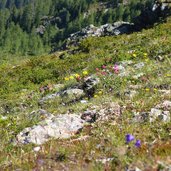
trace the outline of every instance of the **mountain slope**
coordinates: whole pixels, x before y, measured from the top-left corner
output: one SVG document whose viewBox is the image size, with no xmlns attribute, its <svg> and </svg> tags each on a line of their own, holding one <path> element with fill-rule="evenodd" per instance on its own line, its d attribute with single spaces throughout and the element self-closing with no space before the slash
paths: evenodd
<svg viewBox="0 0 171 171">
<path fill-rule="evenodd" d="M 0 111 L 1 115 L 0 124 L 1 145 L 0 156 L 0 170 L 34 170 L 38 169 L 47 170 L 51 167 L 51 170 L 121 170 L 138 168 L 144 170 L 167 170 L 170 166 L 171 147 L 170 140 L 170 114 L 171 110 L 170 106 L 171 96 L 170 90 L 171 84 L 171 75 L 170 71 L 171 63 L 170 59 L 171 55 L 170 49 L 171 45 L 171 19 L 169 16 L 164 23 L 159 23 L 152 28 L 144 30 L 128 35 L 120 35 L 116 37 L 91 37 L 82 41 L 78 47 L 73 47 L 67 51 L 57 52 L 51 55 L 47 55 L 19 61 L 16 63 L 4 63 L 0 65 Z M 40 124 L 40 120 L 45 120 L 44 115 L 39 115 L 40 108 L 47 111 L 45 114 L 51 113 L 55 116 L 70 114 L 77 114 L 78 116 L 88 110 L 90 114 L 95 110 L 97 114 L 104 116 L 105 120 L 97 121 L 94 118 L 93 123 L 87 123 L 79 134 L 71 138 L 64 140 L 50 140 L 41 146 L 31 144 L 25 145 L 18 144 L 16 137 L 22 132 L 24 128 Z M 98 78 L 99 82 L 93 89 L 92 93 L 85 91 L 83 96 L 61 96 L 54 98 L 45 98 L 57 93 L 75 89 L 84 89 L 84 83 L 87 76 Z M 44 103 L 40 103 L 42 99 L 48 99 Z M 116 103 L 119 108 L 116 113 Z"/>
</svg>

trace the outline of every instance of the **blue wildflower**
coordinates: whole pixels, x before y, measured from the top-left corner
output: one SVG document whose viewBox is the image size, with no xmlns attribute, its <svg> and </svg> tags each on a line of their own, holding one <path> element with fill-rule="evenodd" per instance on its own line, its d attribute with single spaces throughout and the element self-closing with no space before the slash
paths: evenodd
<svg viewBox="0 0 171 171">
<path fill-rule="evenodd" d="M 126 143 L 128 143 L 134 140 L 134 136 L 130 134 L 127 134 L 126 137 Z"/>
<path fill-rule="evenodd" d="M 141 141 L 139 140 L 137 140 L 135 144 L 136 147 L 140 147 L 141 145 Z"/>
</svg>

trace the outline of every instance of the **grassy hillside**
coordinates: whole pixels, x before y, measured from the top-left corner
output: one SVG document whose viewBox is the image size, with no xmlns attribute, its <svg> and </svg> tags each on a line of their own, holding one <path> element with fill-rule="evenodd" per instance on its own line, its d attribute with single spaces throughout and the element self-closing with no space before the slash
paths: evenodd
<svg viewBox="0 0 171 171">
<path fill-rule="evenodd" d="M 152 125 L 150 122 L 138 123 L 132 121 L 134 113 L 151 111 L 149 110 L 166 100 L 171 100 L 171 94 L 169 93 L 171 85 L 171 28 L 171 18 L 169 17 L 165 23 L 161 23 L 150 29 L 128 35 L 123 35 L 115 37 L 88 38 L 82 42 L 79 47 L 71 47 L 69 51 L 57 52 L 54 54 L 27 59 L 18 61 L 6 62 L 0 64 L 0 140 L 1 147 L 0 152 L 0 170 L 30 170 L 34 169 L 47 170 L 122 170 L 126 168 L 137 167 L 143 170 L 166 170 L 170 163 L 171 149 L 171 129 L 170 122 L 163 122 L 155 121 Z M 82 132 L 71 139 L 65 140 L 53 140 L 41 146 L 39 153 L 34 151 L 34 145 L 19 145 L 15 146 L 13 142 L 17 134 L 25 128 L 38 123 L 39 119 L 30 119 L 29 115 L 32 111 L 36 111 L 41 107 L 54 115 L 63 114 L 69 111 L 76 113 L 87 109 L 98 108 L 110 108 L 110 102 L 117 102 L 123 110 L 122 115 L 119 119 L 103 122 L 99 122 L 85 126 Z M 78 80 L 74 78 L 77 73 L 81 78 L 94 74 L 100 79 L 100 81 L 92 98 L 84 97 L 87 103 L 83 104 L 79 101 L 63 106 L 64 99 L 58 99 L 49 101 L 42 106 L 38 103 L 41 98 L 47 95 L 57 91 L 56 84 L 62 84 L 62 89 L 77 84 Z M 111 69 L 116 63 L 122 61 L 131 62 L 125 71 L 125 75 L 121 77 Z M 141 148 L 136 148 L 133 143 L 125 144 L 125 134 L 131 134 L 141 141 Z M 125 95 L 126 91 L 132 91 L 132 89 L 136 92 L 135 96 Z M 43 86 L 50 87 L 45 91 L 40 91 Z M 143 63 L 144 67 L 138 67 L 135 65 Z M 103 163 L 103 159 L 109 159 L 109 161 Z"/>
</svg>

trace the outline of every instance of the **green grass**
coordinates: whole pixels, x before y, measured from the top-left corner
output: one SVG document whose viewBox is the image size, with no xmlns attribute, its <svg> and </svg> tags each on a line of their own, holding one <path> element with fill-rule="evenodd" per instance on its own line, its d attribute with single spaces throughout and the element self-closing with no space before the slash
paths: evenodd
<svg viewBox="0 0 171 171">
<path fill-rule="evenodd" d="M 61 170 L 65 168 L 69 168 L 69 170 L 123 170 L 128 166 L 136 166 L 143 170 L 145 165 L 149 169 L 163 167 L 156 162 L 161 161 L 169 165 L 171 153 L 171 128 L 170 123 L 155 122 L 153 125 L 148 122 L 143 124 L 130 122 L 133 116 L 133 111 L 140 112 L 147 111 L 164 100 L 171 100 L 171 95 L 163 95 L 158 91 L 161 85 L 171 86 L 171 74 L 170 70 L 171 64 L 171 18 L 168 18 L 166 23 L 159 24 L 150 29 L 128 35 L 123 35 L 115 37 L 89 38 L 83 41 L 79 47 L 71 47 L 71 49 L 78 49 L 78 53 L 70 56 L 67 52 L 56 52 L 56 54 L 34 57 L 16 61 L 5 62 L 0 65 L 0 116 L 7 116 L 6 120 L 0 119 L 0 170 L 15 170 L 20 168 L 22 170 L 30 170 L 38 168 L 44 170 Z M 125 109 L 121 118 L 115 121 L 110 120 L 103 123 L 96 123 L 92 125 L 87 125 L 80 134 L 69 140 L 52 140 L 41 146 L 40 152 L 36 153 L 33 151 L 34 145 L 16 146 L 12 143 L 17 134 L 26 127 L 36 124 L 39 120 L 29 119 L 29 114 L 34 110 L 38 110 L 40 107 L 38 103 L 41 97 L 54 92 L 53 88 L 50 92 L 40 93 L 39 88 L 45 85 L 63 84 L 65 88 L 76 83 L 75 80 L 64 81 L 64 78 L 76 74 L 83 75 L 83 70 L 87 70 L 90 74 L 97 74 L 96 68 L 101 68 L 102 64 L 110 68 L 114 63 L 123 60 L 132 60 L 134 64 L 142 61 L 146 64 L 142 69 L 134 70 L 133 65 L 129 67 L 130 75 L 123 78 L 119 78 L 115 75 L 99 76 L 100 82 L 95 93 L 96 96 L 89 100 L 87 104 L 82 104 L 78 102 L 63 106 L 60 99 L 49 101 L 44 105 L 44 109 L 56 115 L 61 113 L 65 113 L 69 110 L 77 113 L 90 108 L 95 105 L 105 107 L 111 102 L 117 102 Z M 133 143 L 129 145 L 125 144 L 125 135 L 128 133 L 132 134 L 143 142 L 140 149 L 135 148 Z M 129 85 L 142 85 L 137 90 L 137 94 L 131 99 L 125 96 L 124 92 L 129 89 Z M 110 162 L 103 164 L 96 161 L 104 158 L 115 158 Z M 135 78 L 132 76 L 144 72 L 143 78 Z M 163 56 L 165 60 L 161 62 L 156 60 L 158 55 Z M 76 139 L 83 136 L 88 136 L 87 140 L 82 140 Z M 59 59 L 60 53 L 65 53 L 64 59 Z M 132 54 L 127 52 L 134 51 Z M 143 55 L 147 52 L 147 56 Z M 137 54 L 135 58 L 133 54 Z"/>
</svg>

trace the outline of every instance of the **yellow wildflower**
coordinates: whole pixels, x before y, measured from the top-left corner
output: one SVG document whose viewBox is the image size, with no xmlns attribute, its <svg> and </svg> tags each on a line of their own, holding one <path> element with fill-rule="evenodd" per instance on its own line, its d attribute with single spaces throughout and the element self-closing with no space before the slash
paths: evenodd
<svg viewBox="0 0 171 171">
<path fill-rule="evenodd" d="M 65 81 L 69 81 L 69 78 L 67 77 L 65 77 Z"/>
<path fill-rule="evenodd" d="M 148 88 L 144 89 L 147 91 L 150 91 L 150 89 Z"/>
<path fill-rule="evenodd" d="M 148 62 L 149 60 L 150 59 L 145 59 L 145 62 Z"/>
<path fill-rule="evenodd" d="M 98 96 L 99 95 L 94 95 L 94 98 L 97 98 Z"/>
<path fill-rule="evenodd" d="M 74 78 L 74 76 L 70 76 L 70 79 L 73 80 Z"/>
<path fill-rule="evenodd" d="M 137 54 L 133 53 L 135 54 L 132 54 L 133 57 L 137 57 Z"/>
<path fill-rule="evenodd" d="M 144 57 L 145 57 L 149 54 L 146 53 L 144 53 Z"/>
<path fill-rule="evenodd" d="M 157 91 L 157 89 L 155 88 L 152 90 Z"/>
<path fill-rule="evenodd" d="M 104 93 L 101 91 L 99 91 L 98 94 L 101 95 Z"/>
<path fill-rule="evenodd" d="M 83 71 L 83 74 L 84 76 L 88 75 L 88 71 Z"/>
<path fill-rule="evenodd" d="M 171 77 L 171 74 L 167 74 L 164 76 L 168 77 Z"/>
<path fill-rule="evenodd" d="M 76 79 L 77 78 L 81 76 L 79 74 L 75 74 Z"/>
</svg>

